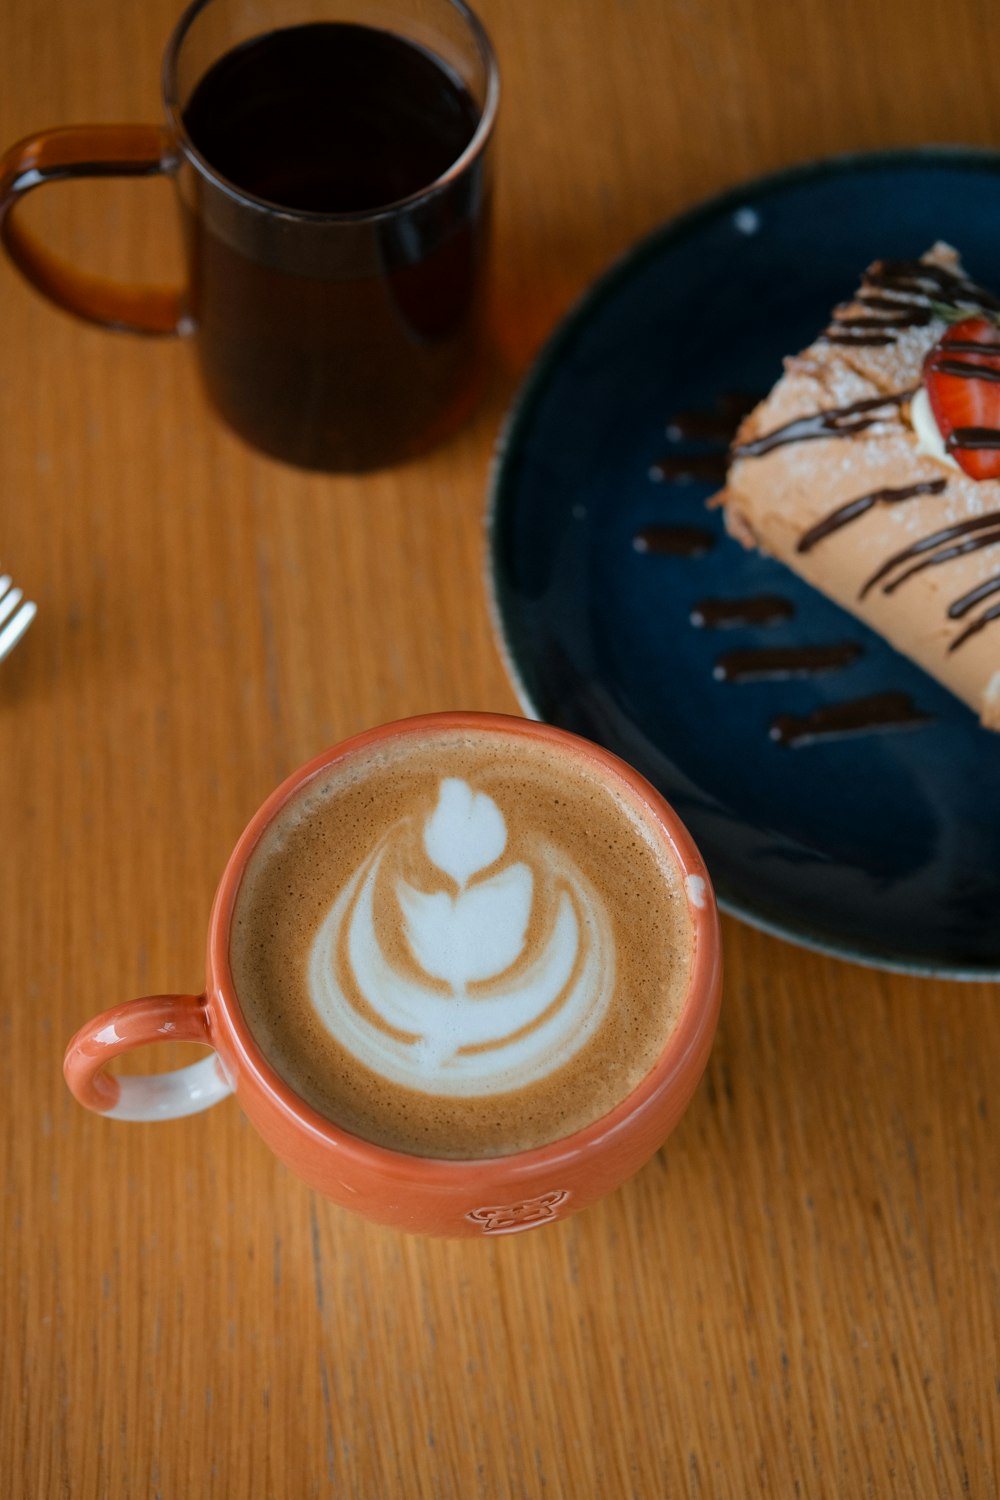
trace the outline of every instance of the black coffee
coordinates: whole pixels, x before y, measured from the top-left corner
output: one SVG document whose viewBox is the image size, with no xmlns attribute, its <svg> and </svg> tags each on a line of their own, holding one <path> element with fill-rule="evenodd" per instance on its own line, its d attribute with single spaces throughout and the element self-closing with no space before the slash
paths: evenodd
<svg viewBox="0 0 1000 1500">
<path fill-rule="evenodd" d="M 210 396 L 228 422 L 254 445 L 305 468 L 359 470 L 400 460 L 428 445 L 463 416 L 472 396 L 470 374 L 479 338 L 486 195 L 481 163 L 426 194 L 459 158 L 476 131 L 480 111 L 462 83 L 434 56 L 395 34 L 347 23 L 315 23 L 267 33 L 223 56 L 199 82 L 183 114 L 192 143 L 216 175 L 277 211 L 246 210 L 199 176 L 186 218 L 199 351 Z M 282 217 L 280 212 L 369 215 L 392 205 L 394 211 L 356 223 Z"/>
</svg>

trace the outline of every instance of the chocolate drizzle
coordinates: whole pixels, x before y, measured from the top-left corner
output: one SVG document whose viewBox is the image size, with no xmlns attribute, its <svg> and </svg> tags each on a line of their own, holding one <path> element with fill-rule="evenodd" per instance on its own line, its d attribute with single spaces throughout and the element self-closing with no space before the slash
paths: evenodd
<svg viewBox="0 0 1000 1500">
<path fill-rule="evenodd" d="M 986 547 L 1000 545 L 1000 511 L 995 511 L 941 529 L 922 538 L 891 557 L 867 580 L 859 595 L 861 599 L 877 584 L 881 584 L 883 594 L 890 595 L 915 574 L 929 567 L 943 564 Z M 948 608 L 948 618 L 960 619 L 984 599 L 1000 590 L 1000 573 L 959 597 Z M 948 652 L 952 652 L 994 620 L 1000 617 L 1000 605 L 994 605 L 975 618 L 949 643 Z"/>
<path fill-rule="evenodd" d="M 826 409 L 794 419 L 775 430 L 749 442 L 738 445 L 731 451 L 735 459 L 763 456 L 777 447 L 792 443 L 832 437 L 841 438 L 855 435 L 888 417 L 878 415 L 880 409 L 899 406 L 916 394 L 914 389 L 864 399 L 841 407 Z"/>
<path fill-rule="evenodd" d="M 886 333 L 862 335 L 843 332 L 829 332 L 823 336 L 823 341 L 829 344 L 849 346 L 888 346 L 895 342 L 895 335 Z"/>
<path fill-rule="evenodd" d="M 949 653 L 955 650 L 970 637 L 977 633 L 989 623 L 994 620 L 1000 618 L 1000 603 L 996 603 L 973 620 L 949 645 Z"/>
<path fill-rule="evenodd" d="M 910 300 L 902 300 L 897 297 L 886 297 L 868 291 L 863 288 L 856 296 L 856 302 L 873 311 L 885 312 L 895 314 L 908 311 L 912 308 L 915 311 L 924 311 Z M 928 307 L 926 322 L 933 316 L 933 310 Z"/>
<path fill-rule="evenodd" d="M 935 372 L 961 378 L 974 378 L 986 381 L 1000 382 L 1000 368 L 983 364 L 976 364 L 958 359 L 936 358 L 931 360 Z M 944 347 L 950 350 L 956 346 L 948 345 Z"/>
<path fill-rule="evenodd" d="M 873 573 L 859 592 L 859 598 L 864 598 L 873 586 L 881 582 L 883 593 L 890 594 L 914 573 L 925 567 L 948 561 L 957 556 L 1000 541 L 1000 511 L 993 512 L 951 525 L 920 539 L 906 548 L 894 554 Z M 882 582 L 899 567 L 915 559 L 922 559 L 888 583 Z M 960 537 L 966 537 L 968 541 L 954 545 Z M 975 532 L 982 532 L 983 536 L 974 536 Z M 926 553 L 932 554 L 924 559 Z"/>
<path fill-rule="evenodd" d="M 799 646 L 736 649 L 719 656 L 712 673 L 717 680 L 737 683 L 764 680 L 786 680 L 790 678 L 817 675 L 841 669 L 852 664 L 862 653 L 863 648 L 857 642 L 846 642 Z"/>
<path fill-rule="evenodd" d="M 894 303 L 886 302 L 882 305 L 893 308 L 896 315 L 889 317 L 872 317 L 864 315 L 836 317 L 823 336 L 823 342 L 864 346 L 886 346 L 894 343 L 899 333 L 909 327 L 925 326 L 934 318 L 934 311 L 929 307 L 911 307 L 901 302 Z"/>
<path fill-rule="evenodd" d="M 697 557 L 706 554 L 715 544 L 715 534 L 707 528 L 687 525 L 650 525 L 637 532 L 633 538 L 633 546 L 637 552 L 674 556 Z"/>
<path fill-rule="evenodd" d="M 887 692 L 836 704 L 824 705 L 805 716 L 779 715 L 772 722 L 769 733 L 772 740 L 789 747 L 866 733 L 915 728 L 933 721 L 930 716 L 917 709 L 910 695 L 902 692 Z"/>
<path fill-rule="evenodd" d="M 919 496 L 941 494 L 947 486 L 947 479 L 941 478 L 898 488 L 886 488 L 865 494 L 837 508 L 826 517 L 804 533 L 797 544 L 796 550 L 801 554 L 811 550 L 817 543 L 877 505 L 894 504 Z"/>
<path fill-rule="evenodd" d="M 948 616 L 954 619 L 962 617 L 973 607 L 991 594 L 1000 591 L 1000 574 L 996 574 L 955 601 L 948 609 Z"/>
<path fill-rule="evenodd" d="M 692 608 L 690 615 L 691 624 L 699 628 L 722 629 L 755 626 L 762 627 L 784 622 L 794 616 L 794 605 L 785 597 L 774 595 L 759 595 L 738 599 L 703 599 Z"/>
<path fill-rule="evenodd" d="M 946 345 L 942 345 L 940 349 L 933 351 L 930 357 L 935 360 L 946 354 L 970 354 L 987 355 L 1000 354 L 1000 340 L 981 341 L 975 340 L 953 340 L 949 339 Z"/>
<path fill-rule="evenodd" d="M 711 409 L 682 411 L 673 416 L 667 424 L 666 434 L 673 442 L 693 442 L 712 445 L 699 451 L 669 452 L 656 461 L 650 468 L 650 477 L 655 480 L 664 480 L 679 484 L 706 482 L 721 484 L 725 481 L 728 464 L 728 446 L 739 424 L 761 398 L 745 392 L 728 392 L 721 395 Z"/>
<path fill-rule="evenodd" d="M 667 425 L 667 435 L 673 440 L 680 441 L 685 440 L 715 442 L 728 445 L 738 425 L 760 401 L 760 395 L 743 392 L 724 392 L 711 409 L 683 411 L 673 416 Z"/>
<path fill-rule="evenodd" d="M 973 340 L 942 341 L 928 356 L 927 366 L 935 376 L 944 376 L 952 379 L 1000 383 L 1000 341 L 994 338 L 983 341 Z M 979 426 L 954 429 L 946 438 L 945 447 L 947 452 L 966 451 L 974 452 L 1000 449 L 1000 428 Z"/>
<path fill-rule="evenodd" d="M 850 316 L 847 308 L 836 313 L 823 338 L 826 343 L 861 346 L 884 346 L 894 343 L 899 333 L 909 328 L 926 326 L 944 310 L 979 312 L 1000 307 L 1000 302 L 981 287 L 947 268 L 928 264 L 919 260 L 884 260 L 876 263 L 863 274 L 861 288 L 855 300 L 867 310 L 865 314 Z M 868 317 L 867 312 L 883 313 L 882 317 Z"/>
<path fill-rule="evenodd" d="M 1000 428 L 978 427 L 957 428 L 948 436 L 945 446 L 948 451 L 1000 450 Z"/>
<path fill-rule="evenodd" d="M 967 278 L 946 267 L 933 265 L 919 259 L 889 259 L 878 261 L 864 273 L 862 280 L 863 288 L 875 288 L 911 296 L 925 303 L 942 305 L 955 310 L 967 308 L 971 311 L 1000 309 L 1000 301 L 993 294 Z"/>
<path fill-rule="evenodd" d="M 981 533 L 941 549 L 911 566 L 890 582 L 883 585 L 883 594 L 890 595 L 913 575 L 927 568 L 945 563 L 983 548 L 1000 543 L 1000 525 L 995 530 Z"/>
<path fill-rule="evenodd" d="M 896 330 L 911 326 L 923 326 L 930 322 L 934 315 L 931 308 L 908 308 L 905 303 L 883 304 L 893 306 L 897 315 L 890 318 L 864 315 L 851 317 L 835 318 L 835 324 L 842 329 L 848 331 L 876 330 L 883 331 L 889 329 Z"/>
</svg>

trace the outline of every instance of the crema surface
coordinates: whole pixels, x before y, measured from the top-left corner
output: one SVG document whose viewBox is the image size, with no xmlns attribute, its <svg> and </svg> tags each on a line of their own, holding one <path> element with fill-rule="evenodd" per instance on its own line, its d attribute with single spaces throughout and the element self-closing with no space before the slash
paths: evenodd
<svg viewBox="0 0 1000 1500">
<path fill-rule="evenodd" d="M 693 932 L 677 865 L 628 788 L 604 780 L 572 754 L 493 731 L 448 730 L 388 742 L 319 775 L 290 803 L 253 850 L 237 899 L 229 948 L 233 978 L 244 1014 L 261 1050 L 292 1089 L 328 1119 L 374 1143 L 421 1155 L 461 1158 L 508 1154 L 560 1138 L 602 1116 L 642 1080 L 675 1024 L 687 989 Z"/>
</svg>

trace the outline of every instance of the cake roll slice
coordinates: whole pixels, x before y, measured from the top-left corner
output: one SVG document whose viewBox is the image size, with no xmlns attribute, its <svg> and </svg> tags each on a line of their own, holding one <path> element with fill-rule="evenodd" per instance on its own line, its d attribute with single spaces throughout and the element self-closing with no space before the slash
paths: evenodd
<svg viewBox="0 0 1000 1500">
<path fill-rule="evenodd" d="M 871 626 L 973 708 L 987 728 L 1000 729 L 1000 300 L 968 278 L 954 249 L 940 242 L 915 261 L 877 261 L 866 270 L 853 300 L 835 308 L 830 324 L 805 351 L 785 359 L 783 376 L 740 426 L 732 446 L 726 486 L 714 501 L 724 506 L 727 529 L 741 542 L 770 554 Z"/>
</svg>

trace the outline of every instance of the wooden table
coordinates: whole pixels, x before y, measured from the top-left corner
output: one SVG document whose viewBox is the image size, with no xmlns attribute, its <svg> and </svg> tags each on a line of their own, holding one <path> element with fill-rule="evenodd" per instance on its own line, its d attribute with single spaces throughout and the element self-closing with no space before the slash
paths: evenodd
<svg viewBox="0 0 1000 1500">
<path fill-rule="evenodd" d="M 494 435 L 513 390 L 558 317 L 614 255 L 666 216 L 756 172 L 833 151 L 933 140 L 1000 141 L 1000 42 L 989 0 L 803 0 L 795 6 L 752 0 L 481 0 L 504 72 L 496 272 L 498 355 L 492 389 L 474 424 L 424 461 L 365 479 L 305 477 L 247 452 L 205 409 L 185 344 L 114 337 L 57 313 L 0 266 L 0 560 L 40 603 L 36 625 L 0 671 L 0 1098 L 4 1195 L 0 1343 L 0 1492 L 9 1497 L 554 1497 L 996 1495 L 1000 1438 L 998 1390 L 1000 1008 L 995 988 L 884 975 L 805 952 L 727 920 L 725 1012 L 706 1081 L 667 1148 L 611 1200 L 551 1230 L 490 1243 L 421 1241 L 374 1228 L 318 1199 L 274 1161 L 232 1103 L 179 1123 L 128 1127 L 86 1115 L 67 1095 L 59 1069 L 65 1040 L 94 1011 L 136 993 L 200 988 L 207 910 L 226 856 L 249 815 L 281 776 L 326 744 L 387 718 L 444 707 L 517 708 L 491 633 L 481 582 L 483 494 Z M 15 0 L 0 9 L 0 141 L 76 120 L 158 119 L 157 66 L 177 0 Z M 94 271 L 172 277 L 179 262 L 168 186 L 110 183 L 52 188 L 27 206 L 33 225 Z"/>
</svg>

